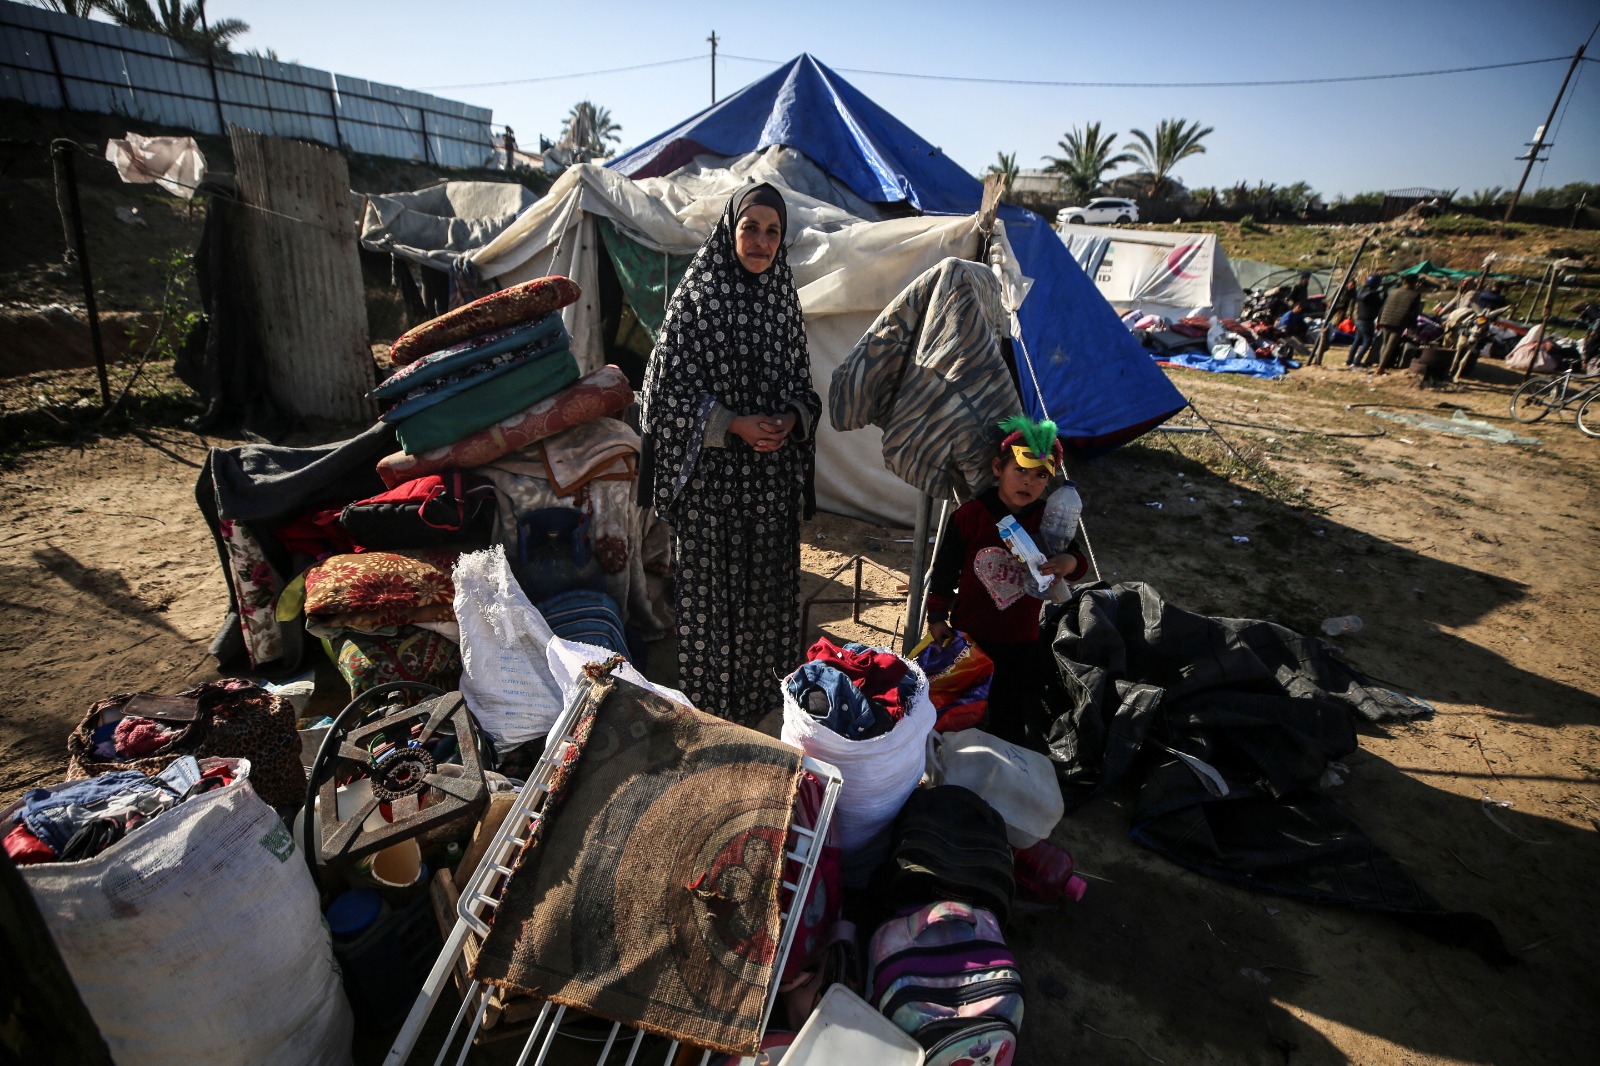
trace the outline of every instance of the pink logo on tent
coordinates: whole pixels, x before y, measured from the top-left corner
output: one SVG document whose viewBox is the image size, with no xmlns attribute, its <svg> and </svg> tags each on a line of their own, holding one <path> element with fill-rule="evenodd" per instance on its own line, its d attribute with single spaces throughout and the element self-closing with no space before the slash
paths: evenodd
<svg viewBox="0 0 1600 1066">
<path fill-rule="evenodd" d="M 1177 277 L 1187 279 L 1198 279 L 1198 275 L 1188 273 L 1182 269 L 1184 260 L 1188 258 L 1197 250 L 1204 246 L 1200 244 L 1186 244 L 1175 247 L 1169 254 L 1166 261 L 1168 270 Z"/>
</svg>

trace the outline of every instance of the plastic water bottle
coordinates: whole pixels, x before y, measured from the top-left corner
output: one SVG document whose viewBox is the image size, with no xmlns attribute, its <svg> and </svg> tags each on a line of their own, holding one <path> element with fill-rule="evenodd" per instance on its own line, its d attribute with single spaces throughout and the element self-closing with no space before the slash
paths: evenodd
<svg viewBox="0 0 1600 1066">
<path fill-rule="evenodd" d="M 1355 615 L 1329 617 L 1322 622 L 1321 629 L 1326 636 L 1333 637 L 1350 634 L 1359 633 L 1363 627 L 1362 619 Z"/>
<path fill-rule="evenodd" d="M 1080 902 L 1087 888 L 1086 881 L 1073 873 L 1074 863 L 1070 853 L 1046 840 L 1042 839 L 1027 848 L 1013 848 L 1015 875 L 1019 886 L 1042 901 L 1052 902 L 1065 897 Z"/>
<path fill-rule="evenodd" d="M 1054 555 L 1065 552 L 1075 537 L 1083 506 L 1082 500 L 1073 481 L 1069 479 L 1049 495 L 1042 517 L 1040 530 L 1048 553 Z"/>
</svg>

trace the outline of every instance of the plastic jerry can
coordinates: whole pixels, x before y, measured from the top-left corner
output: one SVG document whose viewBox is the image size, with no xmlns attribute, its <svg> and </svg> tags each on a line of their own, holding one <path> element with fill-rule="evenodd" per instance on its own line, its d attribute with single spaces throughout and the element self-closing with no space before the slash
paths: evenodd
<svg viewBox="0 0 1600 1066">
<path fill-rule="evenodd" d="M 1045 755 L 1014 745 L 979 729 L 968 729 L 939 735 L 938 756 L 944 783 L 963 786 L 978 794 L 994 808 L 1006 823 L 1008 842 L 1015 848 L 1027 848 L 1049 835 L 1064 813 L 1064 802 L 1052 763 Z"/>
</svg>

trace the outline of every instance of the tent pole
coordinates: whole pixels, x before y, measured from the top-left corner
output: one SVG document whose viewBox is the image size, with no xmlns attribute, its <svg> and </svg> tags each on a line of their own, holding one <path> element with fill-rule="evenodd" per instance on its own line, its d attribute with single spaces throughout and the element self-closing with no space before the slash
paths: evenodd
<svg viewBox="0 0 1600 1066">
<path fill-rule="evenodd" d="M 55 185 L 59 203 L 60 192 L 65 188 L 71 225 L 72 242 L 68 249 L 68 259 L 76 258 L 84 293 L 86 311 L 102 401 L 102 409 L 108 413 L 111 405 L 106 357 L 103 345 L 79 193 L 73 154 L 80 147 L 70 139 L 58 138 L 51 142 L 51 152 L 55 170 Z"/>
<path fill-rule="evenodd" d="M 902 654 L 909 656 L 911 650 L 919 640 L 922 631 L 926 580 L 929 564 L 928 540 L 935 500 L 926 493 L 919 493 L 913 536 L 913 561 L 911 570 L 902 640 Z M 941 508 L 940 530 L 943 525 Z"/>
<path fill-rule="evenodd" d="M 1551 264 L 1550 282 L 1546 294 L 1541 316 L 1540 325 L 1541 332 L 1540 347 L 1550 341 L 1548 327 L 1552 314 L 1553 303 L 1559 277 L 1560 269 L 1567 260 L 1558 260 Z M 1528 373 L 1525 378 L 1532 375 L 1532 366 L 1539 361 L 1537 353 L 1534 358 L 1530 360 Z"/>
<path fill-rule="evenodd" d="M 1371 238 L 1364 236 L 1333 296 L 1325 308 L 1323 327 L 1318 339 L 1312 362 L 1317 365 L 1321 365 L 1326 350 L 1330 343 L 1332 326 L 1346 287 L 1351 280 Z"/>
<path fill-rule="evenodd" d="M 1543 347 L 1549 337 L 1546 326 L 1550 321 L 1550 304 L 1555 303 L 1555 262 L 1552 262 L 1546 272 L 1549 282 L 1544 293 L 1544 311 L 1539 312 L 1539 347 Z M 1528 370 L 1522 371 L 1523 382 L 1532 377 L 1534 364 L 1539 362 L 1539 352 L 1534 352 L 1533 359 L 1528 360 Z M 1533 307 L 1528 307 L 1528 311 L 1533 311 Z"/>
</svg>

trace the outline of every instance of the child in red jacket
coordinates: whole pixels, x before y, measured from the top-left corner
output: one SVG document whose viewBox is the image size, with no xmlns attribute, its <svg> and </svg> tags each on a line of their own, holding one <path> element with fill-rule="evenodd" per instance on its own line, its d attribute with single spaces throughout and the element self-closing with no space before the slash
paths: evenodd
<svg viewBox="0 0 1600 1066">
<path fill-rule="evenodd" d="M 956 510 L 946 522 L 931 571 L 927 603 L 928 633 L 942 643 L 961 630 L 993 660 L 996 669 L 990 691 L 988 719 L 985 729 L 1011 742 L 1042 749 L 1045 718 L 1040 698 L 1044 683 L 1040 671 L 1048 668 L 1048 649 L 1038 646 L 1041 600 L 1027 593 L 1026 572 L 1002 542 L 996 523 L 1011 514 L 1043 550 L 1040 528 L 1048 487 L 1063 465 L 1063 452 L 1052 421 L 1037 422 L 1018 414 L 999 423 L 1006 434 L 991 465 L 998 482 Z M 1065 553 L 1052 556 L 1039 570 L 1071 582 L 1087 573 L 1087 561 L 1074 542 Z"/>
</svg>

